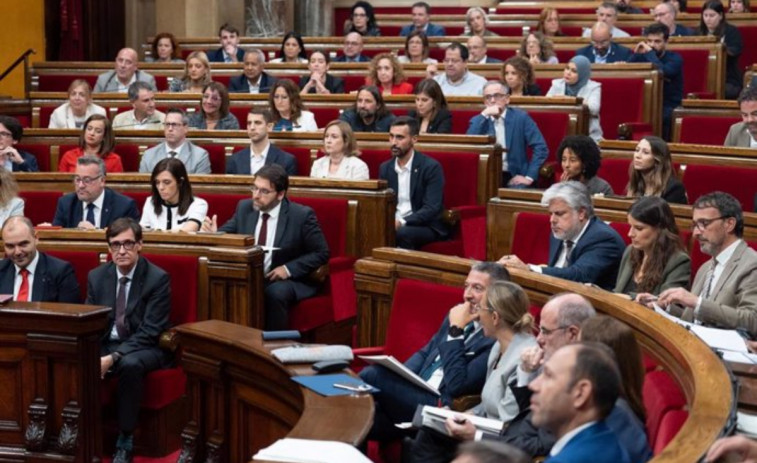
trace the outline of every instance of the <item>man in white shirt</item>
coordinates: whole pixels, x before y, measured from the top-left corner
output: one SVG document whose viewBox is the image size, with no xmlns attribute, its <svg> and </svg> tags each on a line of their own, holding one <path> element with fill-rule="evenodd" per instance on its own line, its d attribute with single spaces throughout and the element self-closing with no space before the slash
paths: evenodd
<svg viewBox="0 0 757 463">
<path fill-rule="evenodd" d="M 456 96 L 481 96 L 483 91 L 483 87 L 486 82 L 486 78 L 468 71 L 467 64 L 469 56 L 468 48 L 458 42 L 453 42 L 446 47 L 444 63 L 445 67 L 445 73 L 434 76 L 434 78 L 441 87 L 445 97 Z"/>
<path fill-rule="evenodd" d="M 616 27 L 615 26 L 618 16 L 618 6 L 613 2 L 609 1 L 605 1 L 598 7 L 596 12 L 597 16 L 597 21 L 606 23 L 611 29 L 611 34 L 612 38 L 626 37 L 630 37 L 630 34 Z M 582 37 L 591 37 L 591 28 L 586 28 L 583 32 Z"/>
<path fill-rule="evenodd" d="M 189 174 L 211 174 L 211 168 L 209 156 L 207 151 L 186 139 L 188 128 L 188 118 L 185 112 L 179 108 L 170 108 L 166 114 L 164 122 L 164 130 L 165 142 L 151 148 L 145 152 L 140 163 L 139 172 L 151 174 L 155 166 L 160 160 L 170 157 L 176 157 L 184 163 Z"/>
<path fill-rule="evenodd" d="M 757 148 L 757 86 L 752 85 L 744 89 L 739 96 L 738 101 L 742 119 L 742 122 L 733 124 L 730 128 L 724 143 L 725 146 L 734 147 Z"/>
<path fill-rule="evenodd" d="M 129 86 L 128 97 L 134 109 L 121 113 L 115 116 L 112 125 L 114 129 L 141 130 L 159 130 L 163 128 L 163 123 L 165 119 L 165 114 L 156 110 L 154 91 L 146 82 L 136 81 Z"/>
<path fill-rule="evenodd" d="M 250 139 L 250 146 L 234 153 L 226 162 L 226 174 L 253 175 L 265 165 L 277 164 L 283 166 L 288 175 L 297 175 L 297 165 L 295 157 L 270 143 L 269 134 L 273 127 L 272 115 L 269 109 L 259 107 L 253 107 L 247 116 L 247 132 Z"/>
<path fill-rule="evenodd" d="M 702 252 L 713 258 L 699 268 L 690 292 L 682 288 L 673 288 L 662 292 L 657 302 L 670 313 L 688 321 L 727 328 L 742 330 L 752 336 L 757 336 L 757 253 L 743 241 L 743 216 L 740 202 L 728 193 L 714 192 L 700 197 L 693 205 L 692 238 L 698 241 Z"/>
<path fill-rule="evenodd" d="M 146 82 L 152 89 L 156 89 L 156 84 L 153 76 L 143 71 L 137 70 L 138 60 L 138 56 L 136 51 L 131 48 L 122 48 L 116 57 L 114 70 L 108 71 L 99 75 L 96 84 L 92 93 L 111 92 L 126 93 L 132 82 L 139 81 Z"/>
</svg>

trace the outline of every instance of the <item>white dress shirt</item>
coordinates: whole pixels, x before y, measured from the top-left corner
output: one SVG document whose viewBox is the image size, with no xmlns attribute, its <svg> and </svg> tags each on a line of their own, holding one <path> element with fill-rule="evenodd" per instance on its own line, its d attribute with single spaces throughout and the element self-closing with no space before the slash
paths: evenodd
<svg viewBox="0 0 757 463">
<path fill-rule="evenodd" d="M 278 220 L 280 214 L 281 202 L 278 205 L 268 212 L 269 216 L 267 223 L 266 242 L 261 244 L 258 239 L 260 231 L 263 221 L 262 216 L 264 212 L 261 211 L 257 221 L 254 234 L 257 245 L 263 247 L 265 251 L 264 258 L 264 273 L 267 273 L 271 271 L 273 252 L 277 252 L 273 249 L 274 244 Z"/>
<path fill-rule="evenodd" d="M 93 211 L 95 220 L 94 227 L 100 229 L 102 211 L 103 207 L 104 198 L 105 190 L 98 196 L 93 203 L 95 207 Z M 82 202 L 82 209 L 83 211 L 82 220 L 85 221 L 87 220 L 87 207 L 89 203 Z"/>
<path fill-rule="evenodd" d="M 265 166 L 265 162 L 271 145 L 269 141 L 260 154 L 256 154 L 251 143 L 250 148 L 250 172 L 252 176 L 260 169 Z"/>
<path fill-rule="evenodd" d="M 404 218 L 412 213 L 411 194 L 411 183 L 412 163 L 414 156 L 414 152 L 413 152 L 404 167 L 400 167 L 398 159 L 395 159 L 395 165 L 394 167 L 398 177 L 398 186 L 397 199 L 396 218 L 403 226 L 407 223 Z"/>
<path fill-rule="evenodd" d="M 573 238 L 566 238 L 563 242 L 560 253 L 554 267 L 563 268 L 567 265 L 568 252 L 567 254 L 567 247 L 565 243 L 567 240 L 573 241 L 573 247 L 571 248 L 571 252 L 574 250 L 583 235 L 591 222 L 592 221 L 588 220 L 577 237 Z M 529 264 L 529 268 L 533 271 L 538 273 L 542 273 L 542 267 L 538 265 Z"/>
<path fill-rule="evenodd" d="M 33 287 L 34 277 L 36 273 L 36 269 L 39 259 L 39 251 L 37 251 L 34 258 L 26 268 L 29 272 L 27 276 L 28 286 L 28 297 L 27 301 L 32 301 L 33 291 Z M 16 275 L 14 281 L 13 299 L 17 300 L 19 290 L 21 285 L 22 279 L 20 272 L 21 268 L 14 264 L 16 271 Z"/>
</svg>

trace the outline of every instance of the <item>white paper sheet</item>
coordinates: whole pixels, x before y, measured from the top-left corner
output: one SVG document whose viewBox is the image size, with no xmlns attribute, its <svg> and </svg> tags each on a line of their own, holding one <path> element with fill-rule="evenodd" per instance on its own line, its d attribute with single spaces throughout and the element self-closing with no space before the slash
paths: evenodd
<svg viewBox="0 0 757 463">
<path fill-rule="evenodd" d="M 438 396 L 440 395 L 438 389 L 432 386 L 392 356 L 382 355 L 377 355 L 375 356 L 358 356 L 362 359 L 369 363 L 381 365 L 415 385 L 431 392 Z"/>
<path fill-rule="evenodd" d="M 339 462 L 362 463 L 372 463 L 369 459 L 354 447 L 343 442 L 288 438 L 279 440 L 270 446 L 261 450 L 253 456 L 253 460 L 264 460 L 278 462 L 307 463 L 326 463 Z"/>
</svg>

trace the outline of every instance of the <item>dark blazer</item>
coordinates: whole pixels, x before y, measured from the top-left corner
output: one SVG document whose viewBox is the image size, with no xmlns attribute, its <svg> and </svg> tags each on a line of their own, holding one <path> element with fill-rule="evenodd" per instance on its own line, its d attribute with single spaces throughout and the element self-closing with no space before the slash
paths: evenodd
<svg viewBox="0 0 757 463">
<path fill-rule="evenodd" d="M 285 198 L 281 203 L 280 214 L 277 225 L 274 246 L 280 249 L 273 251 L 271 269 L 285 264 L 291 275 L 291 279 L 307 283 L 306 279 L 309 274 L 328 262 L 329 256 L 329 248 L 314 212 L 311 208 L 292 202 Z M 253 235 L 260 212 L 253 210 L 251 198 L 239 202 L 232 218 L 218 229 L 223 232 Z"/>
<path fill-rule="evenodd" d="M 625 243 L 616 231 L 596 217 L 592 217 L 583 235 L 574 246 L 568 258 L 568 265 L 562 269 L 554 266 L 562 250 L 563 242 L 551 235 L 550 242 L 549 266 L 542 267 L 543 274 L 583 283 L 593 283 L 605 289 L 610 290 L 614 287 L 617 277 L 619 264 L 625 248 Z"/>
<path fill-rule="evenodd" d="M 653 50 L 644 54 L 638 53 L 633 54 L 629 62 L 647 62 L 652 63 L 654 67 L 662 73 L 663 81 L 663 107 L 670 111 L 681 104 L 683 97 L 684 80 L 683 63 L 683 59 L 681 55 L 671 50 L 666 50 L 662 57 L 658 57 L 655 51 Z"/>
<path fill-rule="evenodd" d="M 144 258 L 139 257 L 128 294 L 126 314 L 126 324 L 129 334 L 128 340 L 122 341 L 115 351 L 125 355 L 139 350 L 158 347 L 160 334 L 170 327 L 171 295 L 170 277 L 167 273 Z M 108 306 L 114 308 L 109 312 L 107 330 L 103 333 L 102 342 L 107 343 L 115 321 L 115 314 L 117 283 L 117 270 L 114 262 L 108 262 L 91 271 L 88 278 L 87 304 Z"/>
<path fill-rule="evenodd" d="M 486 57 L 485 64 L 493 64 L 502 63 L 503 61 L 501 60 L 487 55 Z"/>
<path fill-rule="evenodd" d="M 670 288 L 681 287 L 688 290 L 691 274 L 691 261 L 689 256 L 683 251 L 679 251 L 671 256 L 663 269 L 662 280 L 650 293 L 656 295 Z M 626 293 L 625 289 L 631 281 L 633 277 L 633 270 L 630 257 L 632 248 L 630 244 L 624 252 L 619 269 L 619 273 L 614 292 L 619 293 Z M 627 292 L 632 298 L 635 298 L 637 291 Z"/>
<path fill-rule="evenodd" d="M 410 181 L 412 214 L 404 218 L 408 226 L 428 226 L 445 238 L 448 232 L 448 227 L 441 219 L 441 215 L 444 209 L 443 203 L 444 173 L 439 162 L 415 150 L 413 158 L 411 177 Z M 393 158 L 382 163 L 379 172 L 379 178 L 388 182 L 388 186 L 398 193 L 398 177 L 394 167 L 395 159 Z"/>
<path fill-rule="evenodd" d="M 354 60 L 348 60 L 346 56 L 347 55 L 341 55 L 337 57 L 332 61 L 337 62 L 370 62 L 371 60 L 370 58 L 366 56 L 361 53 L 361 54 L 357 55 L 357 58 Z"/>
<path fill-rule="evenodd" d="M 18 150 L 19 155 L 23 158 L 23 162 L 19 163 L 12 163 L 12 172 L 38 172 L 39 170 L 38 164 L 36 158 L 33 154 L 20 150 Z"/>
<path fill-rule="evenodd" d="M 392 122 L 393 122 L 396 117 L 390 111 L 383 117 L 379 119 L 374 119 L 373 123 L 367 126 L 358 115 L 354 109 L 347 109 L 340 114 L 339 119 L 348 123 L 353 130 L 357 132 L 383 132 L 388 133 Z"/>
<path fill-rule="evenodd" d="M 135 201 L 131 198 L 116 192 L 106 187 L 104 191 L 104 199 L 101 214 L 101 228 L 106 228 L 114 221 L 119 218 L 126 217 L 132 217 L 139 222 L 140 214 Z M 83 208 L 82 203 L 78 198 L 76 193 L 70 193 L 59 198 L 57 205 L 55 216 L 52 223 L 55 226 L 60 226 L 64 228 L 76 228 L 83 219 Z"/>
<path fill-rule="evenodd" d="M 603 420 L 588 427 L 573 437 L 563 448 L 557 456 L 546 458 L 545 463 L 584 463 L 590 461 L 594 463 L 630 463 L 630 458 L 627 452 L 621 445 L 615 434 Z"/>
<path fill-rule="evenodd" d="M 508 172 L 513 175 L 522 175 L 527 176 L 535 181 L 538 180 L 539 170 L 548 157 L 548 149 L 543 136 L 535 122 L 525 111 L 512 107 L 508 107 L 505 116 L 505 134 L 507 149 L 506 155 L 508 166 Z M 471 119 L 467 133 L 469 135 L 486 135 L 495 136 L 494 125 L 489 117 L 479 114 Z M 527 148 L 532 148 L 532 156 L 529 162 Z"/>
<path fill-rule="evenodd" d="M 219 48 L 211 51 L 210 50 L 206 52 L 209 62 L 218 62 L 222 63 L 225 62 L 223 52 L 223 48 Z M 238 47 L 236 53 L 237 59 L 240 63 L 243 61 L 245 52 L 241 47 Z"/>
<path fill-rule="evenodd" d="M 445 28 L 442 26 L 433 24 L 429 22 L 426 28 L 425 33 L 427 37 L 438 36 L 445 36 L 446 34 Z M 407 37 L 415 28 L 414 23 L 409 25 L 403 26 L 400 32 L 400 36 Z"/>
<path fill-rule="evenodd" d="M 695 31 L 690 28 L 687 27 L 680 24 L 676 24 L 675 30 L 670 34 L 671 38 L 673 36 L 692 36 L 697 35 Z"/>
<path fill-rule="evenodd" d="M 81 303 L 79 288 L 72 265 L 68 262 L 38 251 L 39 257 L 32 287 L 32 301 L 39 302 Z M 0 263 L 0 294 L 13 294 L 16 274 L 16 269 L 11 259 L 3 259 Z"/>
<path fill-rule="evenodd" d="M 671 177 L 668 182 L 661 196 L 665 200 L 670 203 L 681 204 L 688 204 L 688 201 L 686 192 L 685 187 L 679 179 L 675 177 Z"/>
<path fill-rule="evenodd" d="M 249 93 L 249 82 L 247 78 L 244 74 L 232 77 L 229 82 L 229 92 L 234 93 Z M 260 77 L 259 86 L 259 93 L 269 93 L 270 89 L 278 79 L 270 74 L 263 72 Z"/>
<path fill-rule="evenodd" d="M 336 94 L 345 93 L 344 86 L 344 82 L 342 78 L 332 75 L 327 73 L 324 85 L 332 94 Z M 300 90 L 305 86 L 310 80 L 310 76 L 306 75 L 301 77 L 299 83 Z M 308 93 L 316 93 L 315 88 L 311 88 Z"/>
<path fill-rule="evenodd" d="M 269 150 L 265 160 L 265 165 L 277 164 L 283 167 L 289 176 L 297 175 L 297 163 L 295 157 L 291 154 L 284 151 L 278 148 L 274 145 L 270 144 Z M 251 152 L 249 147 L 248 147 L 234 153 L 226 162 L 226 174 L 250 175 Z"/>
<path fill-rule="evenodd" d="M 606 63 L 623 62 L 628 61 L 633 54 L 632 50 L 614 42 L 611 42 Z M 589 45 L 576 50 L 576 56 L 584 56 L 592 63 L 594 63 L 596 58 L 592 45 Z"/>
<path fill-rule="evenodd" d="M 444 108 L 439 110 L 434 118 L 429 125 L 426 133 L 432 134 L 436 133 L 443 134 L 448 134 L 452 133 L 452 114 L 448 109 Z M 416 110 L 408 110 L 408 116 L 417 119 L 420 125 L 421 119 L 417 114 Z"/>
</svg>

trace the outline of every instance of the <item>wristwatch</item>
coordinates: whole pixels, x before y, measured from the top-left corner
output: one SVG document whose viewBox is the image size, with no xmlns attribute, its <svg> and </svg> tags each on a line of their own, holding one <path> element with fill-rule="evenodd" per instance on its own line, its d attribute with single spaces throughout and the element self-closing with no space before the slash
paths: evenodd
<svg viewBox="0 0 757 463">
<path fill-rule="evenodd" d="M 464 332 L 464 329 L 458 326 L 452 325 L 449 328 L 449 333 L 448 331 L 449 336 L 455 338 L 463 336 Z"/>
</svg>

